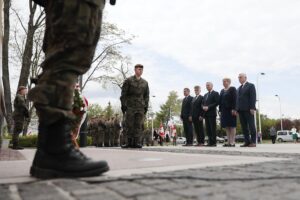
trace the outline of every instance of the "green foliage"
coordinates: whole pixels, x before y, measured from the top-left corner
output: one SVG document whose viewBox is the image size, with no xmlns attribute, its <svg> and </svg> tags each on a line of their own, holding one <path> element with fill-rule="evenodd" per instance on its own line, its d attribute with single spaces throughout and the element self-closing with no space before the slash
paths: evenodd
<svg viewBox="0 0 300 200">
<path fill-rule="evenodd" d="M 89 119 L 90 118 L 92 118 L 98 116 L 102 114 L 104 114 L 104 110 L 102 108 L 99 104 L 90 104 L 88 108 Z"/>
<path fill-rule="evenodd" d="M 105 116 L 107 119 L 111 118 L 114 114 L 114 112 L 110 102 L 109 102 L 107 107 L 106 107 L 104 111 L 105 115 Z"/>
<path fill-rule="evenodd" d="M 160 111 L 157 113 L 156 114 L 155 125 L 160 124 L 160 122 L 164 123 L 164 124 L 169 120 L 170 116 L 179 116 L 180 114 L 181 108 L 181 104 L 182 100 L 178 98 L 178 95 L 176 91 L 171 91 L 165 104 L 161 105 L 160 107 Z"/>
</svg>

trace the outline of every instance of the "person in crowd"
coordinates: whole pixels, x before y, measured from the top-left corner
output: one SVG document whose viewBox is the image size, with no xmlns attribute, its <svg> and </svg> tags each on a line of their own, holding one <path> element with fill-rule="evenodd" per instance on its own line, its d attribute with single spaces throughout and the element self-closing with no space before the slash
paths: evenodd
<svg viewBox="0 0 300 200">
<path fill-rule="evenodd" d="M 184 94 L 184 98 L 182 102 L 181 113 L 180 117 L 183 122 L 183 126 L 185 135 L 187 140 L 186 144 L 183 146 L 193 146 L 193 136 L 192 117 L 192 106 L 191 108 L 193 98 L 194 97 L 190 96 L 190 89 L 188 88 L 184 88 L 183 92 Z"/>
<path fill-rule="evenodd" d="M 195 96 L 192 101 L 192 119 L 194 130 L 196 134 L 197 142 L 197 146 L 204 146 L 205 140 L 204 128 L 203 121 L 203 116 L 204 110 L 203 112 L 202 105 L 203 97 L 204 96 L 200 95 L 201 90 L 200 86 L 195 86 L 194 88 Z"/>
<path fill-rule="evenodd" d="M 217 107 L 219 103 L 219 93 L 213 90 L 213 85 L 211 82 L 207 82 L 206 85 L 207 92 L 204 96 L 202 104 L 202 108 L 204 112 L 204 114 L 206 130 L 208 138 L 208 143 L 206 146 L 210 147 L 217 146 L 216 135 L 216 121 L 217 111 Z"/>
<path fill-rule="evenodd" d="M 256 147 L 256 132 L 254 116 L 256 112 L 256 106 L 255 108 L 256 100 L 256 90 L 254 84 L 251 83 L 247 81 L 247 76 L 245 73 L 241 73 L 238 77 L 239 81 L 241 85 L 238 89 L 237 94 L 237 100 L 236 109 L 239 115 L 240 122 L 241 124 L 245 142 L 241 147 Z M 250 139 L 250 135 L 251 133 L 251 137 Z"/>
<path fill-rule="evenodd" d="M 272 144 L 275 144 L 276 142 L 277 133 L 275 128 L 276 127 L 272 126 L 269 131 L 270 131 L 270 135 L 272 142 Z"/>
<path fill-rule="evenodd" d="M 294 143 L 297 143 L 298 141 L 298 137 L 297 130 L 294 125 L 292 129 L 291 128 L 292 136 Z"/>
<path fill-rule="evenodd" d="M 237 91 L 235 87 L 231 86 L 231 79 L 227 78 L 223 78 L 223 83 L 224 89 L 222 89 L 220 93 L 219 110 L 221 121 L 221 127 L 226 129 L 227 140 L 227 144 L 222 145 L 228 147 L 235 147 L 235 137 L 236 133 L 237 117 L 236 118 L 237 113 L 235 109 L 236 109 L 236 105 Z"/>
<path fill-rule="evenodd" d="M 19 134 L 23 132 L 25 120 L 28 118 L 29 118 L 29 112 L 26 100 L 27 88 L 24 86 L 20 86 L 18 89 L 17 94 L 14 101 L 14 108 L 13 117 L 14 125 L 12 141 L 13 144 L 12 149 L 18 150 L 22 150 L 24 148 L 20 146 L 19 145 Z"/>
</svg>

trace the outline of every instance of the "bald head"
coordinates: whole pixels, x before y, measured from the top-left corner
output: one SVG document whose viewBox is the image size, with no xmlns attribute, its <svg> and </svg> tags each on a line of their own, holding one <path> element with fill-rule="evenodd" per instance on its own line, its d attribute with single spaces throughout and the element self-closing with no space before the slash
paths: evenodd
<svg viewBox="0 0 300 200">
<path fill-rule="evenodd" d="M 247 75 L 244 73 L 240 73 L 238 77 L 240 83 L 243 84 L 247 81 Z"/>
</svg>

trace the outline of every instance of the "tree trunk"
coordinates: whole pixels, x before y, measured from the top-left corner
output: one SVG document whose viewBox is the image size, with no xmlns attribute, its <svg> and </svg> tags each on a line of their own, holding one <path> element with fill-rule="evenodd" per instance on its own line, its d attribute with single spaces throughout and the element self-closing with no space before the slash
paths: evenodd
<svg viewBox="0 0 300 200">
<path fill-rule="evenodd" d="M 13 122 L 12 117 L 12 107 L 11 92 L 9 76 L 9 67 L 8 56 L 9 40 L 10 24 L 9 13 L 11 4 L 11 0 L 4 0 L 4 10 L 3 8 L 4 14 L 4 27 L 3 46 L 2 59 L 3 75 L 3 79 L 4 95 L 6 110 L 7 112 L 6 117 L 8 132 L 12 134 L 12 126 Z"/>
<path fill-rule="evenodd" d="M 19 80 L 18 87 L 21 86 L 27 86 L 28 84 L 28 82 L 30 71 L 32 61 L 31 61 L 33 53 L 33 42 L 34 34 L 36 29 L 34 25 L 34 16 L 36 9 L 36 4 L 33 4 L 33 6 L 30 10 L 30 13 L 28 25 L 27 34 L 24 52 L 23 53 L 22 62 L 22 66 Z M 30 7 L 32 5 L 31 3 Z"/>
</svg>

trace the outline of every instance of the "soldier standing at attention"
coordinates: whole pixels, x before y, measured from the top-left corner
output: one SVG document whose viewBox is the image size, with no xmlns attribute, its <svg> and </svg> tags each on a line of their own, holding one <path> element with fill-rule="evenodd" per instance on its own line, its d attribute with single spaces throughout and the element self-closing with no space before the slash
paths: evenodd
<svg viewBox="0 0 300 200">
<path fill-rule="evenodd" d="M 98 134 L 99 134 L 97 143 L 98 145 L 98 147 L 103 147 L 104 140 L 104 136 L 106 127 L 105 122 L 103 116 L 104 118 L 104 115 L 100 115 L 100 117 L 98 121 L 98 127 L 97 125 L 98 130 Z"/>
<path fill-rule="evenodd" d="M 30 171 L 31 175 L 38 178 L 78 177 L 97 176 L 109 170 L 109 167 L 106 161 L 94 161 L 88 158 L 81 152 L 73 146 L 71 139 L 71 130 L 70 121 L 74 120 L 75 116 L 72 112 L 72 108 L 74 88 L 79 76 L 87 72 L 91 65 L 97 44 L 100 36 L 103 11 L 106 0 L 32 0 L 36 3 L 45 8 L 46 18 L 46 23 L 43 47 L 45 55 L 45 59 L 41 66 L 43 72 L 39 76 L 38 83 L 29 93 L 28 97 L 34 104 L 39 120 L 37 150 Z M 111 4 L 116 2 L 111 0 Z"/>
<path fill-rule="evenodd" d="M 137 64 L 135 67 L 135 75 L 130 77 L 124 81 L 122 88 L 121 97 L 120 96 L 121 104 L 121 108 L 124 115 L 125 113 L 125 121 L 127 132 L 127 144 L 122 146 L 122 148 L 142 148 L 142 145 L 140 144 L 140 140 L 143 133 L 143 129 L 144 117 L 148 110 L 149 96 L 149 91 L 148 82 L 141 77 L 143 73 L 143 65 Z"/>
<path fill-rule="evenodd" d="M 118 147 L 120 144 L 120 133 L 121 127 L 119 119 L 118 114 L 115 114 L 115 118 L 113 122 L 114 136 L 114 147 Z"/>
<path fill-rule="evenodd" d="M 26 118 L 29 118 L 29 112 L 25 97 L 27 93 L 27 88 L 23 86 L 20 86 L 18 89 L 16 97 L 14 101 L 14 110 L 13 115 L 14 125 L 12 141 L 13 144 L 12 149 L 18 150 L 22 150 L 23 148 L 19 146 L 19 134 L 22 133 L 24 127 L 24 123 Z"/>
</svg>

